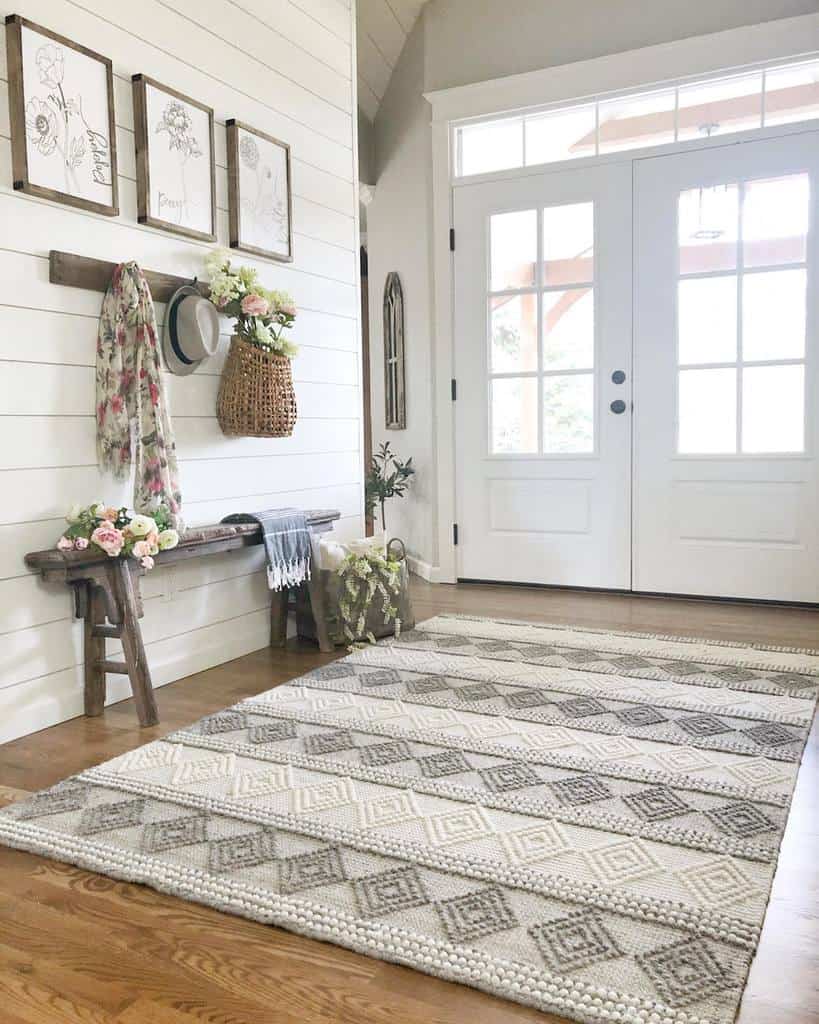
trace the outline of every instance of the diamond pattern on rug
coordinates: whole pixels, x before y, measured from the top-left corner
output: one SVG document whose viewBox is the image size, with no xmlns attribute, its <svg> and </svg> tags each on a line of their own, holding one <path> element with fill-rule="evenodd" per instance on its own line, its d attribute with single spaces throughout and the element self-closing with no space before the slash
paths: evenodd
<svg viewBox="0 0 819 1024">
<path fill-rule="evenodd" d="M 86 786 L 66 785 L 62 784 L 38 794 L 21 805 L 18 812 L 20 820 L 29 820 L 47 816 L 69 812 L 82 808 L 88 800 L 88 790 Z"/>
<path fill-rule="evenodd" d="M 703 864 L 693 865 L 677 872 L 678 877 L 687 885 L 703 907 L 726 907 L 739 902 L 753 895 L 757 890 L 735 861 L 729 856 L 723 856 Z"/>
<path fill-rule="evenodd" d="M 614 713 L 618 720 L 627 725 L 637 727 L 650 726 L 666 722 L 668 719 L 655 708 L 650 705 L 638 705 L 634 707 L 616 710 Z"/>
<path fill-rule="evenodd" d="M 291 773 L 289 765 L 274 766 L 258 771 L 241 771 L 236 774 L 231 785 L 231 796 L 238 799 L 245 799 L 256 798 L 288 790 L 292 787 Z"/>
<path fill-rule="evenodd" d="M 325 680 L 336 680 L 342 678 L 347 678 L 355 675 L 355 667 L 350 663 L 343 660 L 316 669 L 311 673 L 314 678 Z"/>
<path fill-rule="evenodd" d="M 660 998 L 673 1008 L 682 1008 L 711 997 L 732 985 L 731 979 L 711 951 L 705 939 L 694 938 L 683 940 L 638 956 L 637 961 L 645 971 L 653 983 Z"/>
<path fill-rule="evenodd" d="M 585 804 L 613 797 L 612 791 L 595 775 L 588 774 L 569 777 L 552 782 L 548 784 L 562 804 L 568 805 Z"/>
<path fill-rule="evenodd" d="M 471 771 L 472 766 L 463 754 L 457 750 L 445 750 L 438 753 L 418 758 L 417 762 L 424 777 L 435 778 Z"/>
<path fill-rule="evenodd" d="M 245 728 L 247 719 L 247 715 L 237 712 L 225 712 L 210 716 L 204 719 L 200 722 L 199 731 L 205 735 L 213 735 L 227 732 L 240 730 Z"/>
<path fill-rule="evenodd" d="M 743 839 L 766 833 L 777 831 L 777 825 L 754 804 L 747 802 L 738 802 L 705 811 L 708 818 L 722 831 Z"/>
<path fill-rule="evenodd" d="M 253 744 L 273 743 L 295 738 L 297 737 L 296 723 L 289 720 L 282 720 L 255 726 L 249 730 L 248 741 Z"/>
<path fill-rule="evenodd" d="M 458 687 L 453 690 L 454 695 L 460 700 L 466 702 L 476 702 L 490 699 L 498 696 L 499 692 L 497 688 L 490 683 L 480 683 L 466 686 Z"/>
<path fill-rule="evenodd" d="M 358 681 L 364 688 L 373 688 L 402 682 L 398 672 L 394 670 L 379 670 L 381 671 L 369 672 L 358 675 Z"/>
<path fill-rule="evenodd" d="M 425 818 L 424 825 L 431 842 L 437 846 L 455 845 L 482 839 L 493 834 L 492 826 L 479 806 L 471 805 L 460 809 L 450 810 Z"/>
<path fill-rule="evenodd" d="M 145 808 L 146 802 L 144 798 L 137 798 L 102 804 L 87 808 L 81 816 L 77 829 L 78 834 L 86 835 L 109 830 L 132 827 L 141 823 Z"/>
<path fill-rule="evenodd" d="M 563 831 L 556 821 L 546 821 L 531 827 L 509 832 L 502 832 L 500 836 L 508 858 L 513 863 L 535 863 L 562 853 L 568 849 L 568 844 Z"/>
<path fill-rule="evenodd" d="M 406 909 L 423 906 L 431 901 L 417 869 L 413 867 L 403 868 L 389 870 L 385 872 L 356 879 L 353 883 L 353 889 L 358 906 L 362 914 L 368 917 L 378 917 Z"/>
<path fill-rule="evenodd" d="M 350 730 L 345 729 L 332 732 L 318 733 L 304 737 L 303 743 L 306 753 L 313 755 L 319 755 L 355 749 L 357 745 Z"/>
<path fill-rule="evenodd" d="M 497 793 L 516 790 L 541 784 L 542 780 L 538 774 L 527 765 L 517 762 L 493 766 L 479 771 L 480 777 L 490 790 Z"/>
<path fill-rule="evenodd" d="M 445 931 L 450 941 L 458 943 L 470 942 L 498 932 L 517 927 L 519 923 L 511 909 L 505 893 L 497 888 L 486 888 L 438 902 L 436 907 Z"/>
<path fill-rule="evenodd" d="M 530 927 L 529 932 L 536 944 L 548 969 L 558 974 L 591 966 L 604 960 L 622 956 L 622 951 L 603 923 L 599 915 L 592 912 L 582 911 Z"/>
<path fill-rule="evenodd" d="M 536 707 L 546 705 L 552 702 L 546 691 L 538 689 L 528 689 L 509 694 L 504 697 L 505 702 L 509 707 L 514 709 Z"/>
<path fill-rule="evenodd" d="M 406 683 L 408 693 L 415 695 L 421 695 L 451 689 L 451 687 L 444 677 L 436 675 L 430 675 L 410 680 Z"/>
<path fill-rule="evenodd" d="M 733 731 L 732 727 L 727 725 L 715 716 L 708 714 L 700 714 L 689 717 L 677 719 L 675 724 L 691 736 L 698 737 L 707 737 Z"/>
<path fill-rule="evenodd" d="M 329 846 L 324 848 L 284 858 L 278 863 L 279 879 L 279 888 L 283 893 L 288 894 L 320 886 L 327 886 L 346 881 L 346 873 L 340 849 L 336 846 Z"/>
<path fill-rule="evenodd" d="M 179 818 L 148 823 L 143 829 L 141 839 L 141 849 L 146 853 L 158 853 L 184 846 L 205 842 L 207 838 L 207 815 L 189 815 Z"/>
<path fill-rule="evenodd" d="M 578 697 L 556 703 L 556 708 L 560 710 L 565 715 L 572 718 L 582 718 L 604 714 L 607 710 L 604 705 L 595 699 L 590 697 Z"/>
<path fill-rule="evenodd" d="M 396 740 L 383 743 L 369 744 L 360 748 L 360 755 L 362 763 L 371 766 L 385 765 L 410 759 L 412 754 L 407 743 L 402 740 Z"/>
<path fill-rule="evenodd" d="M 653 788 L 622 796 L 622 800 L 639 816 L 647 821 L 663 821 L 689 812 L 693 809 L 685 802 L 670 788 L 663 786 Z"/>
<path fill-rule="evenodd" d="M 776 723 L 762 723 L 751 728 L 743 730 L 743 734 L 747 736 L 760 746 L 770 746 L 775 747 L 792 742 L 797 738 L 788 730 Z"/>
<path fill-rule="evenodd" d="M 661 865 L 640 840 L 630 839 L 621 841 L 590 851 L 583 851 L 583 855 L 597 877 L 605 886 L 618 885 L 631 882 L 656 872 Z"/>
<path fill-rule="evenodd" d="M 212 873 L 221 873 L 259 865 L 276 857 L 276 845 L 274 832 L 269 830 L 261 830 L 254 832 L 211 841 L 208 848 L 208 867 Z"/>
</svg>

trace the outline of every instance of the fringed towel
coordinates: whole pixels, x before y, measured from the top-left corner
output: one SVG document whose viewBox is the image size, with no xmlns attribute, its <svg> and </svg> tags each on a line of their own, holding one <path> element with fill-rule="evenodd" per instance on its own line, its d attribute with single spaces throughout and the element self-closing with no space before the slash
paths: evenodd
<svg viewBox="0 0 819 1024">
<path fill-rule="evenodd" d="M 267 572 L 269 589 L 277 591 L 289 586 L 296 586 L 311 578 L 311 532 L 303 512 L 293 508 L 284 508 L 263 511 L 254 514 L 236 513 L 222 518 L 224 523 L 258 522 L 261 526 L 268 563 Z"/>
<path fill-rule="evenodd" d="M 126 478 L 130 472 L 135 447 L 136 469 L 134 479 L 133 506 L 137 512 L 150 514 L 163 504 L 169 508 L 176 528 L 181 531 L 181 498 L 174 438 L 162 383 L 154 306 L 145 277 L 135 261 L 117 265 L 103 302 L 99 324 L 96 363 L 96 409 L 98 466 L 120 478 Z"/>
</svg>

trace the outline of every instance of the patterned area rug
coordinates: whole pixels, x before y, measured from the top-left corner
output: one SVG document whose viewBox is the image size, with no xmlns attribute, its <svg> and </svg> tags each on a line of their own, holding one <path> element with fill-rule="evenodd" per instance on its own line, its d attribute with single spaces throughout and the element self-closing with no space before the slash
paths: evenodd
<svg viewBox="0 0 819 1024">
<path fill-rule="evenodd" d="M 795 779 L 819 688 L 819 653 L 448 616 L 434 618 L 401 638 L 354 654 L 70 779 L 0 812 L 1 842 L 461 982 L 583 1022 L 732 1022 L 761 928 Z"/>
</svg>

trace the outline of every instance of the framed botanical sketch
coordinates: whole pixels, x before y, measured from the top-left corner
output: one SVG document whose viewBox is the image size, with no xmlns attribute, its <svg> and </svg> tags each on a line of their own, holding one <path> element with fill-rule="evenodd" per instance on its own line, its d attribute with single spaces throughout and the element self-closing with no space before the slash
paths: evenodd
<svg viewBox="0 0 819 1024">
<path fill-rule="evenodd" d="M 12 153 L 13 186 L 17 190 L 113 217 L 119 213 L 112 67 L 111 60 L 17 15 L 6 17 L 6 30 Z"/>
<path fill-rule="evenodd" d="M 254 254 L 288 262 L 293 260 L 292 202 L 290 148 L 288 144 L 233 119 L 226 121 L 227 133 L 228 187 L 230 246 Z"/>
<path fill-rule="evenodd" d="M 141 74 L 132 76 L 135 127 L 138 215 L 139 222 L 194 238 L 213 241 L 216 237 L 214 125 L 212 109 Z"/>
</svg>

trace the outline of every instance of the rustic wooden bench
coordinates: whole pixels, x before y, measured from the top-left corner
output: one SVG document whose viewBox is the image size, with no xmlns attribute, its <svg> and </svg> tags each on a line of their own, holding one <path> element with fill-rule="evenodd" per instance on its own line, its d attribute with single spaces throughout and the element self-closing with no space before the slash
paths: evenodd
<svg viewBox="0 0 819 1024">
<path fill-rule="evenodd" d="M 89 716 L 101 715 L 105 706 L 107 673 L 125 674 L 129 677 L 140 724 L 144 726 L 157 725 L 159 718 L 139 621 L 143 614 L 139 579 L 145 572 L 134 559 L 111 558 L 101 552 L 48 550 L 29 553 L 25 557 L 26 564 L 39 572 L 45 581 L 67 583 L 73 590 L 75 616 L 84 621 L 84 713 Z M 252 524 L 215 524 L 187 530 L 176 548 L 159 553 L 155 560 L 157 565 L 167 565 L 190 559 L 260 544 L 262 540 L 260 525 Z M 319 571 L 314 571 L 311 579 L 295 597 L 299 616 L 312 612 L 317 640 L 322 651 L 333 651 L 333 645 L 327 631 Z M 291 592 L 281 591 L 272 593 L 271 614 L 271 646 L 283 646 L 286 638 L 287 617 Z M 335 510 L 311 510 L 306 513 L 308 524 L 315 535 L 329 531 L 341 514 Z M 111 661 L 106 656 L 106 639 L 121 639 L 124 661 Z"/>
</svg>

